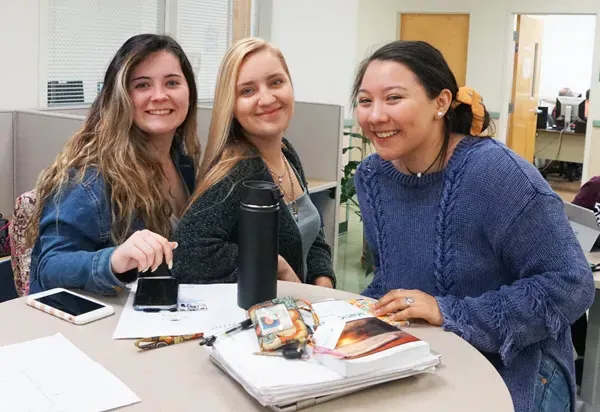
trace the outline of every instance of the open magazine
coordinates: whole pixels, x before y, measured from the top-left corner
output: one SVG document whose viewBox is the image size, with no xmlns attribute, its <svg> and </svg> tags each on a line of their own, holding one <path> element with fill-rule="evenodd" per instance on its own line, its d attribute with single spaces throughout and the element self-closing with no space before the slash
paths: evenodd
<svg viewBox="0 0 600 412">
<path fill-rule="evenodd" d="M 315 311 L 319 314 L 322 324 L 317 330 L 315 337 L 317 345 L 324 345 L 326 349 L 330 349 L 331 353 L 318 353 L 314 356 L 319 362 L 345 377 L 354 376 L 392 367 L 402 367 L 417 362 L 430 356 L 431 351 L 428 343 L 410 334 L 363 310 L 357 305 L 350 302 L 339 300 L 333 300 L 313 304 Z"/>
</svg>

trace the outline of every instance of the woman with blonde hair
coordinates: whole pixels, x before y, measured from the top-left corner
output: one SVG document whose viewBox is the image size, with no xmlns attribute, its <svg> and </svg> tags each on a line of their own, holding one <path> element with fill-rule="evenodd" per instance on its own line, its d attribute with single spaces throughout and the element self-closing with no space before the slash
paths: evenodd
<svg viewBox="0 0 600 412">
<path fill-rule="evenodd" d="M 259 180 L 276 183 L 283 195 L 280 212 L 278 279 L 333 287 L 335 283 L 330 247 L 324 240 L 320 217 L 308 194 L 307 183 L 300 160 L 293 147 L 283 136 L 293 114 L 294 106 L 294 93 L 287 65 L 281 51 L 261 39 L 248 38 L 239 41 L 228 50 L 222 62 L 215 93 L 214 106 L 206 151 L 201 167 L 202 179 L 190 200 L 190 205 L 174 235 L 179 245 L 172 273 L 184 283 L 212 283 L 233 282 L 237 281 L 238 235 L 238 214 L 242 183 L 249 180 Z"/>
<path fill-rule="evenodd" d="M 103 89 L 92 105 L 84 125 L 68 142 L 53 164 L 42 172 L 35 189 L 37 200 L 36 209 L 27 229 L 27 242 L 33 246 L 31 268 L 31 293 L 58 287 L 79 288 L 102 294 L 111 294 L 123 289 L 124 283 L 135 280 L 139 272 L 154 271 L 162 262 L 172 268 L 172 252 L 177 244 L 168 240 L 195 185 L 195 170 L 200 158 L 200 149 L 197 137 L 197 94 L 193 70 L 181 47 L 169 35 L 143 34 L 132 37 L 123 44 L 110 63 L 105 75 Z"/>
</svg>

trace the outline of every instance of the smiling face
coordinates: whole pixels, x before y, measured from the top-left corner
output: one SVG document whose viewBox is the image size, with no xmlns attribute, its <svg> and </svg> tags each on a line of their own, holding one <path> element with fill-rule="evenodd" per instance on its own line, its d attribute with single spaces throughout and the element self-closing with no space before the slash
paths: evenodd
<svg viewBox="0 0 600 412">
<path fill-rule="evenodd" d="M 248 136 L 263 138 L 281 138 L 288 126 L 294 110 L 294 94 L 290 79 L 285 70 L 279 58 L 269 50 L 262 50 L 247 56 L 240 67 L 238 78 L 236 84 L 236 96 L 234 110 L 234 115 Z"/>
<path fill-rule="evenodd" d="M 134 113 L 133 120 L 135 125 L 143 131 L 147 133 L 150 140 L 161 139 L 172 139 L 176 130 L 184 121 L 188 112 L 190 95 L 188 85 L 181 68 L 179 60 L 173 53 L 163 50 L 151 54 L 133 69 L 130 76 L 128 91 L 134 106 Z"/>
<path fill-rule="evenodd" d="M 379 155 L 386 160 L 392 160 L 415 156 L 424 147 L 431 146 L 433 141 L 438 138 L 440 129 L 443 125 L 443 118 L 437 114 L 442 108 L 444 114 L 447 105 L 438 98 L 430 99 L 425 90 L 414 73 L 404 65 L 393 61 L 386 61 L 374 60 L 368 66 L 363 77 L 357 97 L 356 117 L 359 124 L 365 134 L 374 145 Z"/>
</svg>

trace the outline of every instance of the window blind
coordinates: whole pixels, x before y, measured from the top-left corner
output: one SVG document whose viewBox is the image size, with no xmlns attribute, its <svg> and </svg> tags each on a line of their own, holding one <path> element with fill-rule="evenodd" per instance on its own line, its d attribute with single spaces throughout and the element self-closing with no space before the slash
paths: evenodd
<svg viewBox="0 0 600 412">
<path fill-rule="evenodd" d="M 179 31 L 178 40 L 189 59 L 195 72 L 198 91 L 199 100 L 213 100 L 217 75 L 221 60 L 230 43 L 231 35 L 231 0 L 179 0 Z"/>
<path fill-rule="evenodd" d="M 137 34 L 161 32 L 164 25 L 164 17 L 161 12 L 164 0 L 48 0 L 47 73 L 47 106 L 88 104 L 93 102 L 102 86 L 103 76 L 110 61 L 120 46 L 130 37 Z"/>
</svg>

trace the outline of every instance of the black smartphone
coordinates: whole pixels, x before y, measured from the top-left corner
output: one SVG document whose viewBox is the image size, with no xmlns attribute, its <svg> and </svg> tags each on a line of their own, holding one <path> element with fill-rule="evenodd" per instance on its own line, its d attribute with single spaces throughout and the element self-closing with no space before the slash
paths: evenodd
<svg viewBox="0 0 600 412">
<path fill-rule="evenodd" d="M 176 311 L 178 303 L 178 280 L 172 277 L 156 276 L 150 277 L 140 277 L 138 280 L 136 293 L 134 299 L 133 306 L 135 310 L 148 311 L 161 311 L 163 310 Z"/>
<path fill-rule="evenodd" d="M 168 268 L 167 264 L 163 261 L 156 269 L 153 273 L 149 270 L 143 273 L 138 272 L 139 278 L 146 278 L 167 277 L 172 277 L 171 271 Z"/>
</svg>

